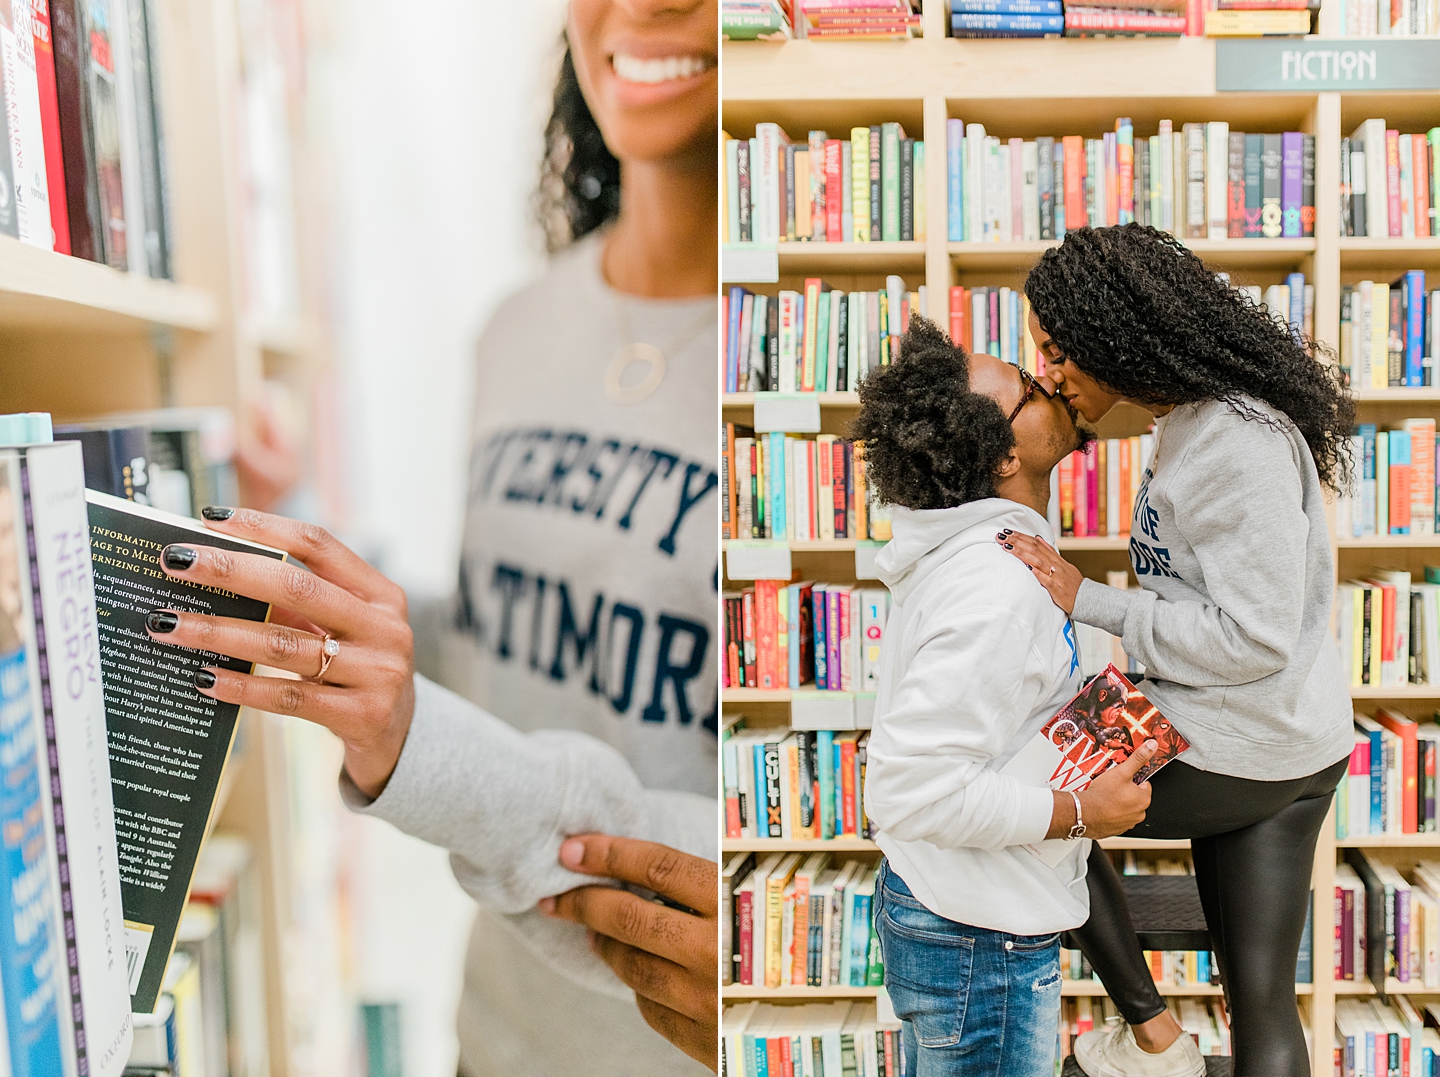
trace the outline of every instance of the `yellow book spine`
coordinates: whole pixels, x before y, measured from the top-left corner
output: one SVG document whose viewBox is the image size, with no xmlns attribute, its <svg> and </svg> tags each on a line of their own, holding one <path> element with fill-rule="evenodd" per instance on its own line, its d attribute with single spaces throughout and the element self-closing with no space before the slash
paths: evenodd
<svg viewBox="0 0 1440 1077">
<path fill-rule="evenodd" d="M 868 127 L 856 127 L 851 129 L 852 155 L 852 242 L 870 242 L 870 207 L 869 156 L 870 144 Z"/>
<path fill-rule="evenodd" d="M 1371 309 L 1371 388 L 1384 389 L 1389 387 L 1388 338 L 1389 316 L 1389 285 L 1377 282 L 1373 285 Z"/>
<path fill-rule="evenodd" d="M 819 280 L 811 280 L 806 282 L 804 320 L 805 328 L 800 391 L 814 391 L 816 337 L 819 299 L 821 294 Z"/>
</svg>

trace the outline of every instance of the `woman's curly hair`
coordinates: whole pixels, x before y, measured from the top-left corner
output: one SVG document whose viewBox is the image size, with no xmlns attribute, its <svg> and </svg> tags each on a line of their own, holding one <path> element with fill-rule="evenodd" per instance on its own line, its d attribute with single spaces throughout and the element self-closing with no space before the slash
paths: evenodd
<svg viewBox="0 0 1440 1077">
<path fill-rule="evenodd" d="M 553 99 L 552 112 L 545 130 L 545 152 L 536 199 L 536 213 L 546 238 L 547 248 L 552 254 L 572 244 L 616 217 L 620 209 L 621 170 L 619 161 L 611 153 L 583 95 L 566 36 L 561 35 L 566 47 Z"/>
<path fill-rule="evenodd" d="M 1015 446 L 1015 435 L 995 399 L 970 390 L 969 355 L 929 321 L 915 315 L 901 343 L 899 360 L 869 372 L 858 385 L 861 408 L 850 435 L 863 444 L 866 477 L 881 502 L 919 510 L 947 508 L 995 496 L 994 473 Z"/>
<path fill-rule="evenodd" d="M 1243 402 L 1245 395 L 1264 402 L 1293 421 L 1310 448 L 1322 485 L 1336 492 L 1348 486 L 1355 405 L 1327 349 L 1292 332 L 1242 292 L 1221 280 L 1178 240 L 1149 226 L 1128 225 L 1068 232 L 1062 244 L 1045 252 L 1028 277 L 1024 290 L 1039 321 L 1065 358 L 1111 391 L 1145 404 L 1172 405 L 1211 400 L 1224 401 L 1249 420 L 1270 421 Z"/>
</svg>

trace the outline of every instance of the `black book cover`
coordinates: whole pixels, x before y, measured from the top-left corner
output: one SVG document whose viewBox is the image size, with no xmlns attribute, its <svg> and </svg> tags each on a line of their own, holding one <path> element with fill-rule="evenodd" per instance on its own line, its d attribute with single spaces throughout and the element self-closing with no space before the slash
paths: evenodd
<svg viewBox="0 0 1440 1077">
<path fill-rule="evenodd" d="M 102 494 L 87 491 L 107 728 L 127 947 L 141 967 L 131 1001 L 134 1012 L 153 1011 L 233 739 L 239 707 L 200 695 L 194 686 L 194 672 L 205 665 L 246 673 L 253 672 L 253 663 L 154 641 L 144 628 L 147 614 L 159 608 L 265 622 L 270 611 L 267 603 L 169 577 L 159 566 L 160 551 L 172 543 L 191 543 L 285 559 L 281 551 L 221 536 L 185 519 Z"/>
<path fill-rule="evenodd" d="M 1266 238 L 1280 238 L 1283 228 L 1283 215 L 1281 207 L 1281 196 L 1282 135 L 1278 134 L 1266 134 L 1262 136 L 1261 171 L 1260 234 Z"/>
<path fill-rule="evenodd" d="M 144 233 L 139 239 L 145 252 L 148 275 L 154 278 L 170 278 L 168 227 L 160 136 L 159 95 L 156 70 L 151 61 L 153 51 L 150 14 L 151 0 L 127 0 L 139 155 L 139 173 L 144 220 Z"/>
<path fill-rule="evenodd" d="M 737 171 L 739 242 L 752 242 L 752 233 L 749 164 L 749 155 L 750 145 L 747 139 L 739 139 L 737 147 Z"/>
<path fill-rule="evenodd" d="M 72 440 L 81 443 L 86 488 L 144 504 L 149 504 L 148 491 L 150 468 L 150 433 L 142 426 L 107 428 L 96 428 L 80 426 L 59 426 L 54 429 L 54 438 L 58 441 Z"/>
<path fill-rule="evenodd" d="M 796 215 L 797 211 L 797 197 L 795 168 L 796 146 L 792 143 L 784 146 L 784 205 L 785 219 L 783 232 L 787 241 L 795 241 L 797 237 Z"/>
<path fill-rule="evenodd" d="M 1341 236 L 1350 236 L 1354 235 L 1354 224 L 1352 214 L 1351 146 L 1349 138 L 1342 138 L 1340 165 L 1340 190 Z"/>
<path fill-rule="evenodd" d="M 72 255 L 94 261 L 103 261 L 100 228 L 100 206 L 91 129 L 88 75 L 89 69 L 89 36 L 85 26 L 84 0 L 49 0 L 64 174 Z"/>
<path fill-rule="evenodd" d="M 873 124 L 870 128 L 870 154 L 869 158 L 870 176 L 870 213 L 871 241 L 878 242 L 883 239 L 882 224 L 881 160 L 881 127 Z"/>
<path fill-rule="evenodd" d="M 848 383 L 849 317 L 850 293 L 842 293 L 838 301 L 838 315 L 839 321 L 837 339 L 837 353 L 834 360 L 836 372 L 836 390 L 842 392 L 847 391 Z"/>
<path fill-rule="evenodd" d="M 1350 160 L 1350 180 L 1352 235 L 1359 237 L 1367 236 L 1367 194 L 1365 157 L 1362 143 L 1358 144 L 1352 142 Z"/>
<path fill-rule="evenodd" d="M 913 162 L 914 140 L 906 138 L 900 141 L 900 240 L 905 241 L 914 241 L 914 173 Z"/>
<path fill-rule="evenodd" d="M 1044 240 L 1054 239 L 1054 176 L 1053 159 L 1054 139 L 1048 135 L 1037 138 L 1037 158 L 1038 172 L 1037 179 L 1039 210 L 1039 239 Z M 1140 146 L 1134 147 L 1138 153 Z M 1138 178 L 1138 167 L 1135 172 Z"/>
<path fill-rule="evenodd" d="M 780 386 L 779 371 L 779 334 L 778 330 L 779 314 L 779 302 L 777 298 L 775 301 L 767 304 L 766 315 L 766 358 L 767 382 L 764 388 L 769 391 L 778 391 Z"/>
<path fill-rule="evenodd" d="M 1358 874 L 1366 890 L 1366 921 L 1365 928 L 1367 944 L 1365 948 L 1366 963 L 1365 974 L 1374 986 L 1382 1004 L 1389 1004 L 1385 992 L 1386 950 L 1386 921 L 1384 885 L 1379 880 L 1362 851 L 1354 848 L 1343 849 L 1344 858 Z"/>
</svg>

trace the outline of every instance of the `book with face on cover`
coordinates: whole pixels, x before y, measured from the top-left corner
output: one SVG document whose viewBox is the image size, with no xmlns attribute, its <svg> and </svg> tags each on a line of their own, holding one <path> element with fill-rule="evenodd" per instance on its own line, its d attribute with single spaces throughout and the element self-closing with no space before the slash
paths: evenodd
<svg viewBox="0 0 1440 1077">
<path fill-rule="evenodd" d="M 209 531 L 196 521 L 93 491 L 86 491 L 123 910 L 126 957 L 132 1010 L 148 1014 L 155 1006 L 234 736 L 240 707 L 199 694 L 193 676 L 203 665 L 250 674 L 254 664 L 213 653 L 187 649 L 152 638 L 146 630 L 146 615 L 157 609 L 266 622 L 271 612 L 267 603 L 167 575 L 160 565 L 160 554 L 168 544 L 195 544 L 283 559 L 284 552 Z"/>
<path fill-rule="evenodd" d="M 1137 772 L 1134 781 L 1141 784 L 1191 745 L 1149 699 L 1112 664 L 1092 679 L 1000 769 L 1000 773 L 1016 777 L 1028 785 L 1046 786 L 1059 791 L 1082 792 L 1102 773 L 1125 760 L 1148 739 L 1157 741 L 1157 750 L 1151 761 Z M 1052 866 L 1067 855 L 1072 844 L 1058 838 L 1031 847 Z"/>
</svg>

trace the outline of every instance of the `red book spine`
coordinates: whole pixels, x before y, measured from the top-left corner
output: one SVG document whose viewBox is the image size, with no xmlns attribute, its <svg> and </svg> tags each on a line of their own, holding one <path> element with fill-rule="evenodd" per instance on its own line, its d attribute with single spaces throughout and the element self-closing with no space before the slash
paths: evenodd
<svg viewBox="0 0 1440 1077">
<path fill-rule="evenodd" d="M 1389 522 L 1391 534 L 1408 534 L 1411 524 L 1411 464 L 1390 466 L 1390 517 Z"/>
<path fill-rule="evenodd" d="M 1400 763 L 1402 785 L 1401 800 L 1401 819 L 1402 833 L 1412 834 L 1417 832 L 1417 736 L 1418 726 L 1415 722 L 1402 719 L 1382 709 L 1375 714 L 1375 720 L 1398 738 L 1401 746 Z M 1387 588 L 1387 629 L 1390 618 L 1390 593 L 1394 588 Z M 1389 649 L 1393 653 L 1393 641 L 1386 638 Z M 1387 631 L 1387 638 L 1394 632 Z"/>
<path fill-rule="evenodd" d="M 1400 189 L 1399 131 L 1386 130 L 1386 165 L 1388 221 L 1388 234 L 1393 237 L 1402 236 L 1402 215 Z"/>
<path fill-rule="evenodd" d="M 730 838 L 741 838 L 741 823 L 738 794 L 734 795 L 727 795 L 725 807 L 726 811 L 726 836 Z"/>
<path fill-rule="evenodd" d="M 787 1035 L 778 1039 L 780 1069 L 779 1073 L 782 1075 L 794 1073 L 790 1036 Z"/>
<path fill-rule="evenodd" d="M 1084 188 L 1083 168 L 1085 155 L 1084 142 L 1082 136 L 1065 136 L 1063 140 L 1064 160 L 1065 221 L 1067 230 L 1079 229 L 1088 225 Z"/>
<path fill-rule="evenodd" d="M 1393 585 L 1382 585 L 1382 597 L 1381 658 L 1383 662 L 1393 662 L 1395 658 L 1395 589 Z"/>
<path fill-rule="evenodd" d="M 857 837 L 856 820 L 855 775 L 855 741 L 848 738 L 841 742 L 841 771 L 840 775 L 842 795 L 842 836 Z"/>
<path fill-rule="evenodd" d="M 739 973 L 737 982 L 743 985 L 753 985 L 753 891 L 741 890 L 735 896 L 737 910 Z"/>
<path fill-rule="evenodd" d="M 1094 449 L 1085 455 L 1086 462 L 1088 506 L 1087 513 L 1088 533 L 1092 536 L 1098 535 L 1099 514 L 1099 477 L 1098 452 Z"/>
<path fill-rule="evenodd" d="M 1206 0 L 1187 0 L 1186 4 L 1185 25 L 1185 36 L 1204 36 L 1205 30 L 1205 14 L 1207 6 Z"/>
<path fill-rule="evenodd" d="M 848 538 L 847 525 L 849 501 L 849 492 L 846 480 L 847 470 L 845 466 L 845 443 L 838 440 L 831 444 L 832 465 L 831 469 L 833 496 L 834 530 L 836 539 Z"/>
<path fill-rule="evenodd" d="M 43 136 L 48 195 L 54 241 L 53 250 L 70 255 L 70 241 L 55 65 L 47 0 L 30 0 L 32 8 L 34 48 Z"/>
<path fill-rule="evenodd" d="M 952 343 L 962 346 L 964 288 L 960 286 L 951 286 L 949 294 L 949 330 Z"/>
<path fill-rule="evenodd" d="M 842 161 L 841 144 L 837 139 L 826 140 L 824 158 L 826 197 L 826 219 L 827 237 L 833 241 L 839 241 L 845 238 L 842 233 L 843 189 L 841 185 L 841 165 Z"/>
<path fill-rule="evenodd" d="M 49 10 L 60 130 L 64 166 L 50 174 L 62 176 L 66 191 L 70 253 L 95 262 L 103 259 L 96 222 L 99 204 L 98 193 L 93 186 L 93 160 L 89 151 L 90 131 L 87 81 L 90 59 L 89 38 L 82 38 L 83 29 L 79 12 L 79 0 L 51 0 Z M 47 170 L 49 165 L 47 140 Z"/>
<path fill-rule="evenodd" d="M 1072 9 L 1065 11 L 1065 29 L 1118 32 L 1179 34 L 1186 30 L 1187 20 L 1185 16 L 1151 14 L 1098 10 Z"/>
</svg>

